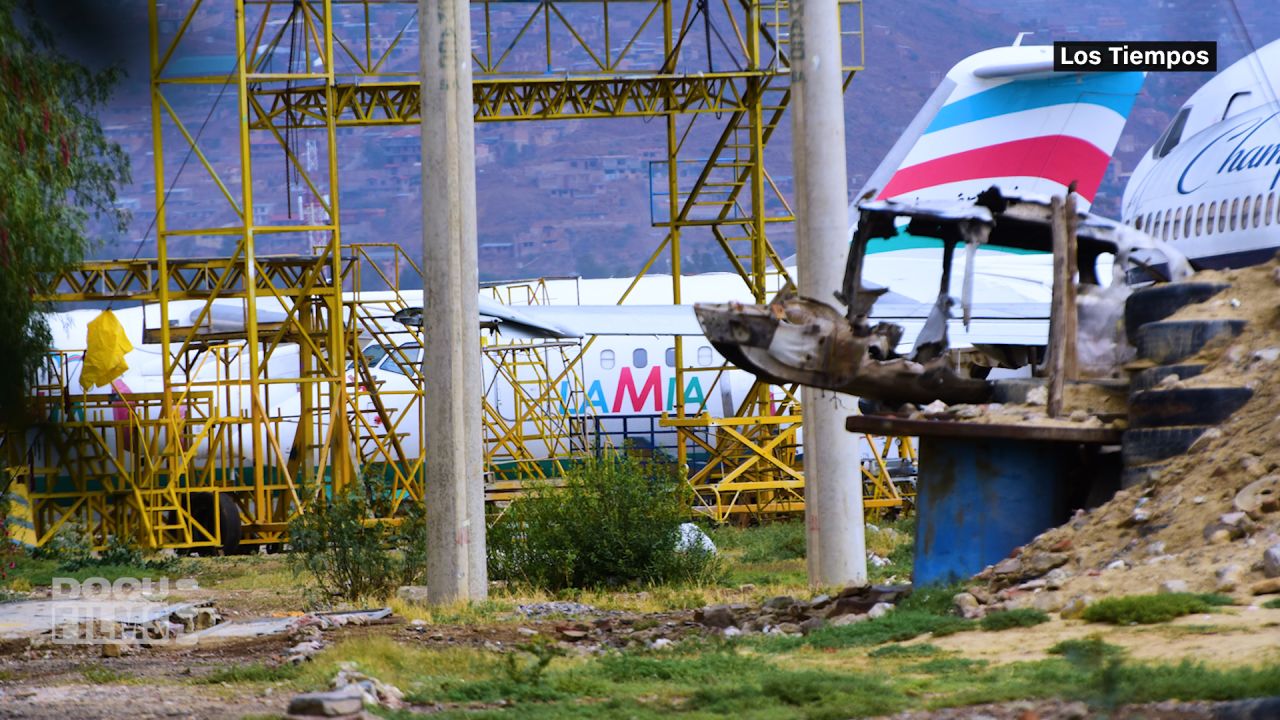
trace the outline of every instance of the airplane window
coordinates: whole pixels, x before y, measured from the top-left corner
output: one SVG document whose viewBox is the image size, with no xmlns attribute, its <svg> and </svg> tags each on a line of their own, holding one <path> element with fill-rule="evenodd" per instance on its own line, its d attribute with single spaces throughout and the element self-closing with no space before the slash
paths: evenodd
<svg viewBox="0 0 1280 720">
<path fill-rule="evenodd" d="M 697 357 L 698 365 L 704 367 L 708 367 L 712 364 L 713 356 L 712 349 L 708 346 L 700 346 L 697 351 Z"/>
<path fill-rule="evenodd" d="M 1186 206 L 1185 217 L 1182 232 L 1183 237 L 1191 237 L 1193 206 Z"/>
<path fill-rule="evenodd" d="M 1254 205 L 1252 226 L 1256 228 L 1262 225 L 1261 219 L 1262 209 L 1262 194 L 1255 197 Z"/>
<path fill-rule="evenodd" d="M 1158 238 L 1160 233 L 1160 214 L 1155 212 L 1152 217 L 1149 233 L 1153 238 Z"/>
<path fill-rule="evenodd" d="M 674 346 L 666 349 L 665 354 L 665 366 L 674 368 L 676 364 L 676 355 Z"/>
<path fill-rule="evenodd" d="M 1274 191 L 1267 195 L 1267 202 L 1265 214 L 1265 224 L 1268 225 L 1272 224 L 1273 215 L 1272 215 L 1275 197 Z"/>
<path fill-rule="evenodd" d="M 615 355 L 613 351 L 606 349 L 601 352 L 600 357 L 600 365 L 601 369 L 608 370 L 613 368 L 615 364 Z"/>
<path fill-rule="evenodd" d="M 1134 227 L 1139 230 L 1141 230 L 1143 226 L 1143 216 L 1139 216 L 1134 219 Z"/>
<path fill-rule="evenodd" d="M 1232 200 L 1232 201 L 1229 219 L 1229 229 L 1233 231 L 1236 229 L 1237 221 L 1239 214 L 1239 199 L 1237 198 Z"/>
<path fill-rule="evenodd" d="M 647 350 L 643 348 L 636 348 L 633 352 L 632 359 L 633 367 L 638 368 L 643 368 L 647 366 L 648 361 L 647 354 Z"/>
<path fill-rule="evenodd" d="M 1247 100 L 1251 93 L 1250 91 L 1241 91 L 1236 93 L 1231 96 L 1223 113 L 1222 119 L 1224 120 L 1230 116 L 1243 111 L 1247 106 Z"/>
<path fill-rule="evenodd" d="M 371 368 L 377 367 L 380 362 L 386 357 L 387 353 L 385 348 L 379 344 L 374 343 L 365 347 L 362 351 L 368 365 Z M 348 366 L 353 367 L 354 363 Z"/>
<path fill-rule="evenodd" d="M 1242 205 L 1240 219 L 1240 229 L 1245 229 L 1249 226 L 1249 222 L 1252 197 L 1244 197 Z"/>
<path fill-rule="evenodd" d="M 1227 223 L 1227 203 L 1225 200 L 1220 203 L 1217 219 L 1217 231 L 1221 233 L 1226 231 Z"/>
<path fill-rule="evenodd" d="M 1179 237 L 1179 231 L 1182 224 L 1182 209 L 1178 208 L 1174 216 L 1172 231 L 1172 239 L 1176 241 Z"/>
<path fill-rule="evenodd" d="M 383 361 L 380 367 L 381 370 L 403 375 L 407 375 L 406 369 L 401 363 L 415 364 L 421 362 L 420 354 L 421 346 L 414 344 L 409 344 L 399 347 L 402 354 L 390 355 Z"/>
<path fill-rule="evenodd" d="M 1162 224 L 1162 238 L 1167 241 L 1170 237 L 1172 210 L 1166 210 Z"/>
<path fill-rule="evenodd" d="M 1210 203 L 1207 215 L 1206 226 L 1206 234 L 1213 234 L 1214 230 L 1214 225 L 1216 214 L 1216 201 Z"/>
<path fill-rule="evenodd" d="M 1196 236 L 1200 236 L 1203 233 L 1204 227 L 1203 221 L 1205 213 L 1205 206 L 1202 201 L 1197 208 L 1195 220 L 1195 225 L 1194 232 Z"/>
<path fill-rule="evenodd" d="M 1158 159 L 1163 158 L 1179 143 L 1190 112 L 1191 107 L 1184 107 L 1178 113 L 1153 147 L 1153 158 Z"/>
</svg>

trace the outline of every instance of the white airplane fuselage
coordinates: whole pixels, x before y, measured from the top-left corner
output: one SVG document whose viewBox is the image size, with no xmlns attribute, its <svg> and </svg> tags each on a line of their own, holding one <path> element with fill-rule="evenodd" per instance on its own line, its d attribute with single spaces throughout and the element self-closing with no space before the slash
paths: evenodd
<svg viewBox="0 0 1280 720">
<path fill-rule="evenodd" d="M 1267 45 L 1221 72 L 1189 97 L 1174 116 L 1170 126 L 1136 166 L 1126 186 L 1122 209 L 1123 221 L 1171 245 L 1183 253 L 1195 268 L 1239 267 L 1268 261 L 1280 246 L 1280 107 L 1277 98 L 1276 74 L 1264 71 L 1280 64 L 1280 40 Z"/>
</svg>

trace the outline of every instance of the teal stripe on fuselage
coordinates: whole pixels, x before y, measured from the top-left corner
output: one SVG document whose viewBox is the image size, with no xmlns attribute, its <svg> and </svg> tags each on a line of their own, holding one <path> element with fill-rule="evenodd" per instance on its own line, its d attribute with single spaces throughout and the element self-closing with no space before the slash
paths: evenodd
<svg viewBox="0 0 1280 720">
<path fill-rule="evenodd" d="M 868 243 L 867 250 L 868 254 L 914 249 L 941 249 L 943 245 L 942 241 L 938 238 L 911 235 L 905 232 L 905 227 L 900 227 L 898 235 L 891 238 L 879 238 L 873 239 Z M 991 245 L 985 245 L 981 247 L 986 250 L 1019 255 L 1027 255 L 1042 254 L 1041 251 Z"/>
<path fill-rule="evenodd" d="M 975 94 L 945 105 L 937 113 L 925 132 L 929 133 L 972 122 L 1011 113 L 1067 104 L 1088 103 L 1106 107 L 1118 113 L 1122 117 L 1127 117 L 1144 80 L 1141 72 L 1119 72 L 1115 73 L 1094 73 L 1056 77 L 1045 80 L 1015 80 Z"/>
</svg>

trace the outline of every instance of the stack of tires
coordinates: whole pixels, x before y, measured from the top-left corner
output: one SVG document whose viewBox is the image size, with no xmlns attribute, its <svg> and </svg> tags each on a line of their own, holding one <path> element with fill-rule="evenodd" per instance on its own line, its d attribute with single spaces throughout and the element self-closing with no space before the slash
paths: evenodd
<svg viewBox="0 0 1280 720">
<path fill-rule="evenodd" d="M 1154 472 L 1166 466 L 1169 460 L 1186 452 L 1207 429 L 1225 420 L 1250 399 L 1253 391 L 1243 387 L 1182 387 L 1166 378 L 1173 376 L 1180 380 L 1200 375 L 1205 365 L 1187 361 L 1210 341 L 1221 336 L 1241 334 L 1245 324 L 1244 320 L 1228 319 L 1169 320 L 1170 316 L 1185 306 L 1203 302 L 1228 289 L 1227 283 L 1185 282 L 1151 286 L 1135 291 L 1127 300 L 1125 311 L 1126 331 L 1139 356 L 1158 364 L 1133 375 L 1129 399 L 1129 428 L 1123 439 L 1123 488 L 1151 481 Z"/>
</svg>

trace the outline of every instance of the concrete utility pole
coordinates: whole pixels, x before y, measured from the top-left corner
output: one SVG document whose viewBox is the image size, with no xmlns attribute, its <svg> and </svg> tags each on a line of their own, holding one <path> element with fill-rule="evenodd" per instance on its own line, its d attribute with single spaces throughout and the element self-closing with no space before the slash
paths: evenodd
<svg viewBox="0 0 1280 720">
<path fill-rule="evenodd" d="M 792 0 L 791 57 L 793 158 L 797 190 L 799 291 L 802 295 L 839 307 L 833 296 L 841 287 L 849 244 L 848 205 L 839 25 L 837 0 Z M 844 430 L 844 419 L 854 411 L 851 398 L 823 390 L 805 387 L 803 397 L 808 575 L 811 586 L 861 585 L 867 583 L 861 480 L 856 438 Z"/>
<path fill-rule="evenodd" d="M 425 492 L 429 537 L 427 567 L 428 598 L 433 605 L 487 597 L 487 582 L 480 412 L 481 382 L 472 79 L 469 0 L 419 0 L 423 211 L 424 287 L 423 329 L 425 349 L 422 369 L 425 385 L 423 408 L 426 447 Z"/>
</svg>

